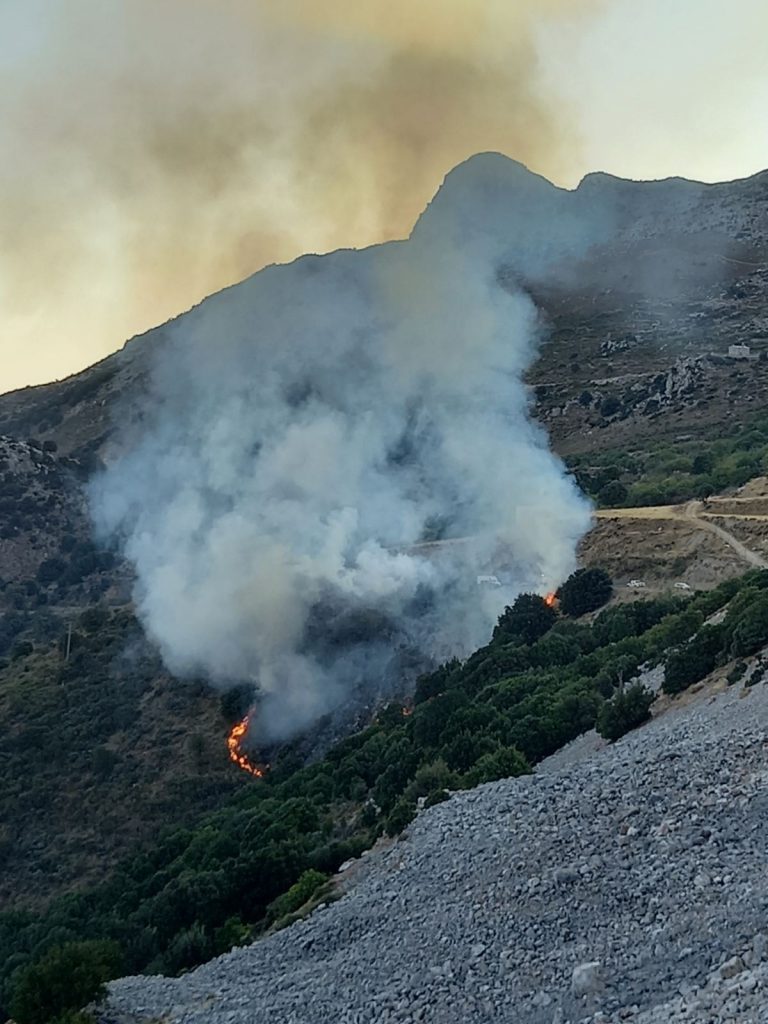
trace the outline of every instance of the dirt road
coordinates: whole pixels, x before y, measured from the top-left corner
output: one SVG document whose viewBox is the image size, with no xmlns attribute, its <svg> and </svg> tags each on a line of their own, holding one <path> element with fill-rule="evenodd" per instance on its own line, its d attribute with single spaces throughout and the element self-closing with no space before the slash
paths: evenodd
<svg viewBox="0 0 768 1024">
<path fill-rule="evenodd" d="M 665 506 L 652 506 L 639 508 L 602 509 L 595 512 L 597 519 L 637 519 L 680 520 L 688 522 L 696 528 L 712 533 L 733 549 L 743 561 L 753 567 L 768 568 L 768 561 L 756 552 L 747 547 L 725 528 L 712 520 L 719 519 L 768 520 L 768 515 L 720 513 L 709 510 L 702 501 L 692 501 L 683 505 Z"/>
</svg>

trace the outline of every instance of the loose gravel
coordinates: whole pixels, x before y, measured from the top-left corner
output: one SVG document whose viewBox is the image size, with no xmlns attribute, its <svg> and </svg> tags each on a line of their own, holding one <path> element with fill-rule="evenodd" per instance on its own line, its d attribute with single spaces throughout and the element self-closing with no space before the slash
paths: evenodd
<svg viewBox="0 0 768 1024">
<path fill-rule="evenodd" d="M 550 1024 L 583 1021 L 606 1024 L 627 1020 L 638 1024 L 768 1022 L 768 683 L 745 690 L 737 686 L 715 695 L 705 693 L 604 749 L 580 749 L 580 758 L 524 778 L 485 785 L 422 812 L 400 841 L 370 857 L 354 888 L 339 900 L 280 933 L 226 955 L 178 979 L 126 978 L 112 983 L 101 1020 L 106 1024 L 162 1020 L 172 1024 L 480 1024 Z"/>
</svg>

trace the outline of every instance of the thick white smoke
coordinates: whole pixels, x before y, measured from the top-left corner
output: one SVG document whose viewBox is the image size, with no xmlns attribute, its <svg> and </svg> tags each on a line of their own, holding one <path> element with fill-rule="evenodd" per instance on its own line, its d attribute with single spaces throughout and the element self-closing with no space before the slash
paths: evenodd
<svg viewBox="0 0 768 1024">
<path fill-rule="evenodd" d="M 528 395 L 521 377 L 535 354 L 537 312 L 527 295 L 499 285 L 499 270 L 518 241 L 498 205 L 501 186 L 520 173 L 515 164 L 490 154 L 463 164 L 428 209 L 409 241 L 302 259 L 266 270 L 209 300 L 172 324 L 158 353 L 140 442 L 112 463 L 92 489 L 94 516 L 102 532 L 118 536 L 137 571 L 137 606 L 171 671 L 205 676 L 215 682 L 252 681 L 259 692 L 262 735 L 275 739 L 291 735 L 348 698 L 392 684 L 397 652 L 412 647 L 434 656 L 465 652 L 485 639 L 502 606 L 520 590 L 558 583 L 573 567 L 576 542 L 589 525 L 589 508 L 548 448 L 546 436 L 527 416 Z M 506 585 L 496 591 L 477 587 L 476 576 L 495 572 Z M 418 546 L 436 534 L 469 540 L 436 548 Z"/>
</svg>

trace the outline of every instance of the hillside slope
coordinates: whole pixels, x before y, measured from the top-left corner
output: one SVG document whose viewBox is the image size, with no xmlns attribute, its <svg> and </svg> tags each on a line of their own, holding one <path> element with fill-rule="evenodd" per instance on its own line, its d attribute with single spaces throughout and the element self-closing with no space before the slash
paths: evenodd
<svg viewBox="0 0 768 1024">
<path fill-rule="evenodd" d="M 764 932 L 768 889 L 762 868 L 768 832 L 765 747 L 768 724 L 768 688 L 764 682 L 751 689 L 706 693 L 584 761 L 549 773 L 489 784 L 422 813 L 400 842 L 369 859 L 361 880 L 340 901 L 314 912 L 310 918 L 252 946 L 237 950 L 177 980 L 137 978 L 112 983 L 103 1021 L 142 1022 L 161 1018 L 169 1022 L 319 1024 L 384 1021 L 547 1023 L 558 1020 L 661 1022 L 719 1020 L 766 1022 L 768 935 Z"/>
<path fill-rule="evenodd" d="M 228 724 L 220 715 L 217 695 L 193 684 L 186 688 L 169 677 L 143 639 L 123 650 L 122 640 L 136 631 L 130 601 L 133 577 L 126 563 L 93 542 L 82 486 L 102 460 L 108 461 L 143 428 L 155 355 L 191 327 L 195 310 L 128 342 L 123 350 L 65 381 L 0 396 L 0 762 L 3 766 L 0 897 L 17 905 L 38 905 L 48 897 L 107 877 L 115 862 L 169 819 L 186 823 L 247 782 L 226 759 L 224 740 Z M 560 451 L 588 451 L 642 444 L 645 437 L 730 429 L 763 402 L 768 361 L 732 362 L 722 358 L 729 342 L 746 341 L 758 355 L 767 347 L 768 172 L 743 181 L 710 186 L 681 181 L 636 183 L 590 174 L 574 192 L 562 190 L 501 156 L 484 154 L 453 170 L 414 232 L 431 231 L 435 207 L 448 202 L 464 210 L 467 231 L 477 230 L 478 209 L 492 210 L 510 237 L 508 249 L 498 268 L 499 280 L 523 285 L 542 308 L 542 354 L 531 375 L 538 415 Z M 585 551 L 590 564 L 600 564 L 607 549 L 615 574 L 657 571 L 659 587 L 684 564 L 707 587 L 737 571 L 712 538 L 682 538 L 673 555 L 665 538 L 645 536 L 635 543 L 631 525 L 621 537 L 600 535 Z M 203 307 L 247 307 L 254 278 L 205 300 Z M 81 625 L 82 612 L 94 606 L 107 613 L 107 623 L 90 635 Z M 81 648 L 66 658 L 66 636 L 71 627 Z"/>
<path fill-rule="evenodd" d="M 481 231 L 489 209 L 510 240 L 498 274 L 529 290 L 544 313 L 542 355 L 530 378 L 537 389 L 540 416 L 549 423 L 556 440 L 574 450 L 594 446 L 593 430 L 600 427 L 600 446 L 628 436 L 627 415 L 633 415 L 632 431 L 660 428 L 655 413 L 666 412 L 663 429 L 683 431 L 687 422 L 729 423 L 754 405 L 768 382 L 765 363 L 735 364 L 709 361 L 708 354 L 722 357 L 733 342 L 749 343 L 756 355 L 768 348 L 768 171 L 740 181 L 709 185 L 679 179 L 634 183 L 603 174 L 589 174 L 574 191 L 560 189 L 515 162 L 495 154 L 479 154 L 452 171 L 418 223 L 412 236 L 428 235 L 446 204 L 460 211 L 468 237 Z M 63 454 L 86 458 L 103 452 L 116 424 L 122 435 L 141 424 L 141 397 L 146 393 L 153 355 L 195 318 L 197 308 L 128 342 L 124 349 L 65 381 L 0 396 L 0 433 L 23 439 L 55 440 Z M 252 278 L 204 301 L 203 306 L 244 303 Z M 627 392 L 623 414 L 601 414 L 601 401 Z M 704 357 L 694 371 L 678 365 L 679 358 Z M 577 402 L 586 389 L 593 395 L 589 407 Z"/>
</svg>

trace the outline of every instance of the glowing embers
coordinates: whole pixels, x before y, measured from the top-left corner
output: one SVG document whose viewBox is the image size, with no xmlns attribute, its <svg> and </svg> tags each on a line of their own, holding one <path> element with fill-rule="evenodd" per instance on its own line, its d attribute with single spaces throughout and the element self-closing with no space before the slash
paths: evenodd
<svg viewBox="0 0 768 1024">
<path fill-rule="evenodd" d="M 233 726 L 227 738 L 227 746 L 230 759 L 244 771 L 258 778 L 263 778 L 269 769 L 269 765 L 254 763 L 243 750 L 243 744 L 249 728 L 250 715 L 246 715 L 240 722 Z"/>
</svg>

